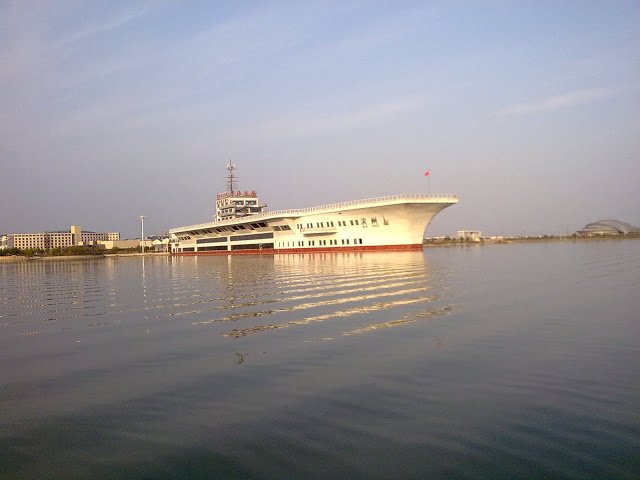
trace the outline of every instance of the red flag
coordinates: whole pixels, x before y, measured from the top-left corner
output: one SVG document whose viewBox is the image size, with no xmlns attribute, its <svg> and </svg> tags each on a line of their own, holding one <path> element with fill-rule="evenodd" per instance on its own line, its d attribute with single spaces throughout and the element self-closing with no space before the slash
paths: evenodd
<svg viewBox="0 0 640 480">
<path fill-rule="evenodd" d="M 425 176 L 429 176 L 430 174 L 430 170 L 428 170 L 425 172 Z"/>
</svg>

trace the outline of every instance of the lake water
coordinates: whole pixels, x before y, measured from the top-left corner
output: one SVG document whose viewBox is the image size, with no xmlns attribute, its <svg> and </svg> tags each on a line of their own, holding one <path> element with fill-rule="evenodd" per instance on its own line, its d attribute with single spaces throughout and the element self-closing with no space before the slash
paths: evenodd
<svg viewBox="0 0 640 480">
<path fill-rule="evenodd" d="M 0 264 L 0 478 L 180 479 L 185 478 L 300 479 L 326 478 L 373 479 L 460 478 L 640 478 L 640 240 L 625 240 L 431 248 L 423 252 L 187 258 L 135 257 Z"/>
</svg>

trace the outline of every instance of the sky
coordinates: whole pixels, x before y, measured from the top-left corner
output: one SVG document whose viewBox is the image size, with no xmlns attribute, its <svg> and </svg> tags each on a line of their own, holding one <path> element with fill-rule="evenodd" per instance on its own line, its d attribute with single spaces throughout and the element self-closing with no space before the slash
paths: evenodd
<svg viewBox="0 0 640 480">
<path fill-rule="evenodd" d="M 0 233 L 37 232 L 81 225 L 84 230 L 121 232 L 123 238 L 139 236 L 140 214 L 144 213 L 146 233 L 161 233 L 172 227 L 212 221 L 216 193 L 225 189 L 225 164 L 235 162 L 241 190 L 256 190 L 272 211 L 403 193 L 455 193 L 461 201 L 437 215 L 425 235 L 451 235 L 461 229 L 477 229 L 488 235 L 522 235 L 570 233 L 597 219 L 615 218 L 640 226 L 640 2 L 536 1 L 361 1 L 242 1 L 65 1 L 0 0 Z"/>
</svg>

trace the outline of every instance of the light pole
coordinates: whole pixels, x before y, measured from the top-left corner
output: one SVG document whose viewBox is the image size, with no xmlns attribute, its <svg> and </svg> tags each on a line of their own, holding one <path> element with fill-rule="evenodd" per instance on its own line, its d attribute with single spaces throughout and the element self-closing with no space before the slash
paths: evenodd
<svg viewBox="0 0 640 480">
<path fill-rule="evenodd" d="M 140 215 L 141 225 L 141 253 L 144 254 L 144 215 Z"/>
</svg>

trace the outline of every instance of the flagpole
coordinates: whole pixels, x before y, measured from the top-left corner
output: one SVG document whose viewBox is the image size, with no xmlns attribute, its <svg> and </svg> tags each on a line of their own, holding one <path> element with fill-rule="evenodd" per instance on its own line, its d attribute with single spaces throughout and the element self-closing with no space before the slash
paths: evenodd
<svg viewBox="0 0 640 480">
<path fill-rule="evenodd" d="M 430 195 L 430 169 L 428 169 L 427 171 L 426 169 L 425 175 L 427 178 L 428 191 L 428 195 Z"/>
</svg>

